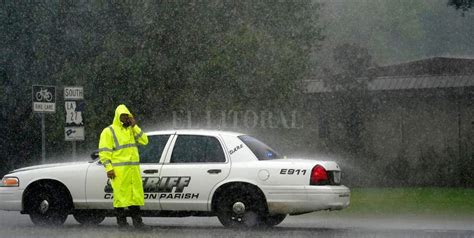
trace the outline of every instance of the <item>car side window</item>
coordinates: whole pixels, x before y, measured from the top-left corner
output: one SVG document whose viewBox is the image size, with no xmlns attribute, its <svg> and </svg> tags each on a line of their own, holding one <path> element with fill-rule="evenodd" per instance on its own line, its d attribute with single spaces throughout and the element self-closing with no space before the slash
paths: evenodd
<svg viewBox="0 0 474 238">
<path fill-rule="evenodd" d="M 140 160 L 141 163 L 159 163 L 162 154 L 170 135 L 156 135 L 152 136 L 148 136 L 148 140 L 149 140 L 148 144 L 144 146 L 139 146 Z"/>
<path fill-rule="evenodd" d="M 191 135 L 179 135 L 176 141 L 171 158 L 170 163 L 222 163 L 226 161 L 224 153 L 222 148 L 218 140 L 214 137 L 209 136 Z"/>
</svg>

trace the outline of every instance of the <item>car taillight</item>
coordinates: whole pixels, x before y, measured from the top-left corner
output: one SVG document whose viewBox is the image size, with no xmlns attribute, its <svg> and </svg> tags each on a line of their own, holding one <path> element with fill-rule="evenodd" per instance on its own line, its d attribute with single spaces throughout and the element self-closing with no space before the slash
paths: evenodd
<svg viewBox="0 0 474 238">
<path fill-rule="evenodd" d="M 321 165 L 317 165 L 313 167 L 311 174 L 310 181 L 310 185 L 325 185 L 329 184 L 329 177 L 327 172 L 324 167 L 321 166 Z"/>
</svg>

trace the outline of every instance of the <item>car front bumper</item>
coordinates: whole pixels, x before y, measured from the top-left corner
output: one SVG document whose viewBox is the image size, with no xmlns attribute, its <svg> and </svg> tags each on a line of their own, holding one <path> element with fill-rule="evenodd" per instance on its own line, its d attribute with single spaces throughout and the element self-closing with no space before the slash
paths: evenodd
<svg viewBox="0 0 474 238">
<path fill-rule="evenodd" d="M 0 187 L 0 210 L 13 211 L 21 211 L 22 209 L 22 198 L 23 190 L 21 190 L 17 187 Z"/>
</svg>

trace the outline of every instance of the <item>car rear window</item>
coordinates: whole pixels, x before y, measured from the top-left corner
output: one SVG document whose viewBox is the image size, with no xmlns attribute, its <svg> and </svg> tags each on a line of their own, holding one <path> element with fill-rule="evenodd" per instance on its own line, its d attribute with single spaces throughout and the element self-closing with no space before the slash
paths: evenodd
<svg viewBox="0 0 474 238">
<path fill-rule="evenodd" d="M 246 135 L 242 135 L 244 136 L 238 136 L 238 137 L 244 144 L 250 148 L 250 149 L 255 155 L 259 160 L 265 160 L 280 159 L 283 157 L 280 154 L 264 143 L 253 137 Z"/>
<path fill-rule="evenodd" d="M 171 157 L 170 163 L 222 163 L 226 162 L 224 152 L 219 142 L 216 138 L 208 136 L 194 135 L 179 135 L 176 141 Z"/>
</svg>

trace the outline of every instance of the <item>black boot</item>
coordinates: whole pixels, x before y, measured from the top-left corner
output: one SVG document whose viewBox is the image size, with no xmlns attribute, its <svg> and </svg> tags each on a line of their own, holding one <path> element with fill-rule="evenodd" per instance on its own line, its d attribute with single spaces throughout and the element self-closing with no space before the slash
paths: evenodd
<svg viewBox="0 0 474 238">
<path fill-rule="evenodd" d="M 113 209 L 115 210 L 117 221 L 117 225 L 118 223 L 119 228 L 125 228 L 129 226 L 129 225 L 126 218 L 125 209 L 123 208 L 117 208 Z"/>
<path fill-rule="evenodd" d="M 133 226 L 136 228 L 148 228 L 143 222 L 140 212 L 140 207 L 138 206 L 130 206 L 129 208 L 131 215 L 133 223 Z"/>
</svg>

